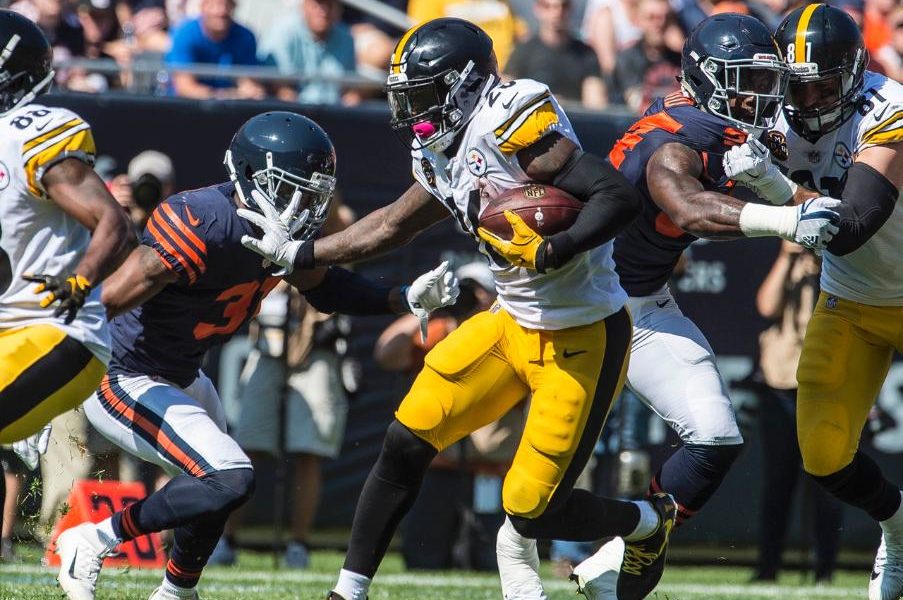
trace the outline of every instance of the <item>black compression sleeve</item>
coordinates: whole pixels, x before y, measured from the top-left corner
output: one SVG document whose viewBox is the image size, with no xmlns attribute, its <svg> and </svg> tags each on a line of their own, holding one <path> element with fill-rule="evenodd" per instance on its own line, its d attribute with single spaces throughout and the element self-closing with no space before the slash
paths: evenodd
<svg viewBox="0 0 903 600">
<path fill-rule="evenodd" d="M 835 209 L 840 213 L 839 231 L 828 244 L 827 248 L 832 254 L 840 256 L 854 251 L 864 244 L 871 236 L 877 232 L 893 213 L 899 193 L 898 189 L 883 175 L 869 165 L 857 162 L 853 164 L 847 172 L 847 178 L 842 195 L 843 204 Z"/>
<path fill-rule="evenodd" d="M 577 149 L 571 156 L 553 180 L 552 184 L 586 203 L 573 225 L 567 230 L 550 236 L 547 241 L 552 250 L 546 254 L 544 267 L 556 268 L 562 266 L 577 254 L 598 246 L 609 241 L 639 214 L 641 207 L 640 197 L 634 186 L 608 162 L 601 158 Z"/>
<path fill-rule="evenodd" d="M 392 288 L 374 283 L 360 275 L 339 267 L 330 267 L 319 285 L 304 292 L 305 297 L 311 305 L 319 311 L 325 313 L 331 313 L 336 312 L 351 315 L 368 315 L 393 314 L 389 304 L 389 294 Z"/>
</svg>

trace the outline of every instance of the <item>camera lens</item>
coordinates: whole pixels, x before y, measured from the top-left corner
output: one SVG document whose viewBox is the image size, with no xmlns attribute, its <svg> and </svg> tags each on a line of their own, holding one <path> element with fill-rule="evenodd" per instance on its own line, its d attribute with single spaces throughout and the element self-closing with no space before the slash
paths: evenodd
<svg viewBox="0 0 903 600">
<path fill-rule="evenodd" d="M 159 179 L 155 176 L 151 174 L 143 174 L 137 180 L 132 183 L 132 193 L 135 204 L 147 212 L 151 212 L 162 200 L 163 186 Z"/>
</svg>

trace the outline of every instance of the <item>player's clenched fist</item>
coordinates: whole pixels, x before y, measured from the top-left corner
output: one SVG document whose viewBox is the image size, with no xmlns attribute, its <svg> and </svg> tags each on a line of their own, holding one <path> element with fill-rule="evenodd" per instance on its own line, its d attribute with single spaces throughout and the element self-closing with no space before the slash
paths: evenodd
<svg viewBox="0 0 903 600">
<path fill-rule="evenodd" d="M 84 304 L 92 289 L 91 283 L 83 276 L 76 274 L 68 277 L 40 274 L 24 274 L 22 279 L 40 284 L 32 290 L 36 294 L 49 293 L 40 300 L 40 307 L 46 308 L 55 302 L 60 302 L 54 312 L 54 317 L 59 317 L 65 313 L 64 323 L 69 324 L 74 320 L 78 311 Z"/>
</svg>

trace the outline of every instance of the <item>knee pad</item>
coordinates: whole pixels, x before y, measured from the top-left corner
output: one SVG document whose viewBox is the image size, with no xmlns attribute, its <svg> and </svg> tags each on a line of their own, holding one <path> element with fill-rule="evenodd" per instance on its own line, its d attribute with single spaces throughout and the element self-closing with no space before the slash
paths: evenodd
<svg viewBox="0 0 903 600">
<path fill-rule="evenodd" d="M 418 485 L 430 463 L 437 453 L 436 449 L 395 419 L 388 428 L 381 453 L 374 468 L 374 473 L 383 480 L 404 487 Z"/>
<path fill-rule="evenodd" d="M 200 479 L 207 489 L 208 495 L 207 501 L 210 505 L 210 512 L 232 512 L 250 499 L 255 490 L 256 480 L 253 469 L 241 468 L 218 471 Z"/>
</svg>

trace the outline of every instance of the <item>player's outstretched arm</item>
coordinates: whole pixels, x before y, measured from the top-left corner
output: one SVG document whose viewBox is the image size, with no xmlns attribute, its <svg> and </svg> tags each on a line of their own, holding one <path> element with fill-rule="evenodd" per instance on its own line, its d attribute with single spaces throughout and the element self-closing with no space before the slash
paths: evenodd
<svg viewBox="0 0 903 600">
<path fill-rule="evenodd" d="M 155 295 L 167 285 L 178 281 L 178 274 L 168 267 L 156 250 L 148 246 L 141 245 L 132 252 L 120 268 L 105 281 L 102 293 L 102 301 L 107 310 L 107 314 L 110 319 L 143 303 Z"/>
<path fill-rule="evenodd" d="M 422 186 L 416 182 L 394 202 L 368 214 L 342 231 L 317 240 L 308 247 L 301 249 L 296 257 L 295 266 L 299 268 L 353 263 L 371 258 L 405 245 L 422 231 L 449 217 L 451 213 Z"/>
<path fill-rule="evenodd" d="M 611 165 L 600 157 L 584 152 L 571 140 L 556 132 L 551 132 L 517 153 L 518 161 L 524 171 L 532 180 L 551 184 L 567 192 L 585 204 L 573 225 L 565 231 L 550 236 L 545 242 L 544 268 L 556 268 L 562 266 L 577 254 L 608 242 L 637 216 L 641 209 L 641 199 L 633 185 Z"/>
<path fill-rule="evenodd" d="M 646 178 L 651 198 L 679 228 L 698 237 L 712 239 L 735 239 L 741 237 L 777 236 L 820 251 L 837 231 L 838 214 L 833 210 L 840 202 L 830 198 L 816 198 L 796 207 L 767 206 L 744 202 L 721 193 L 705 190 L 700 178 L 703 171 L 703 162 L 698 153 L 685 145 L 674 142 L 662 145 L 653 155 L 647 164 Z"/>
<path fill-rule="evenodd" d="M 903 142 L 869 147 L 861 151 L 847 173 L 847 177 L 841 197 L 843 202 L 836 210 L 840 213 L 839 230 L 826 248 L 834 255 L 845 255 L 859 248 L 880 229 L 893 213 L 903 182 Z"/>
</svg>

